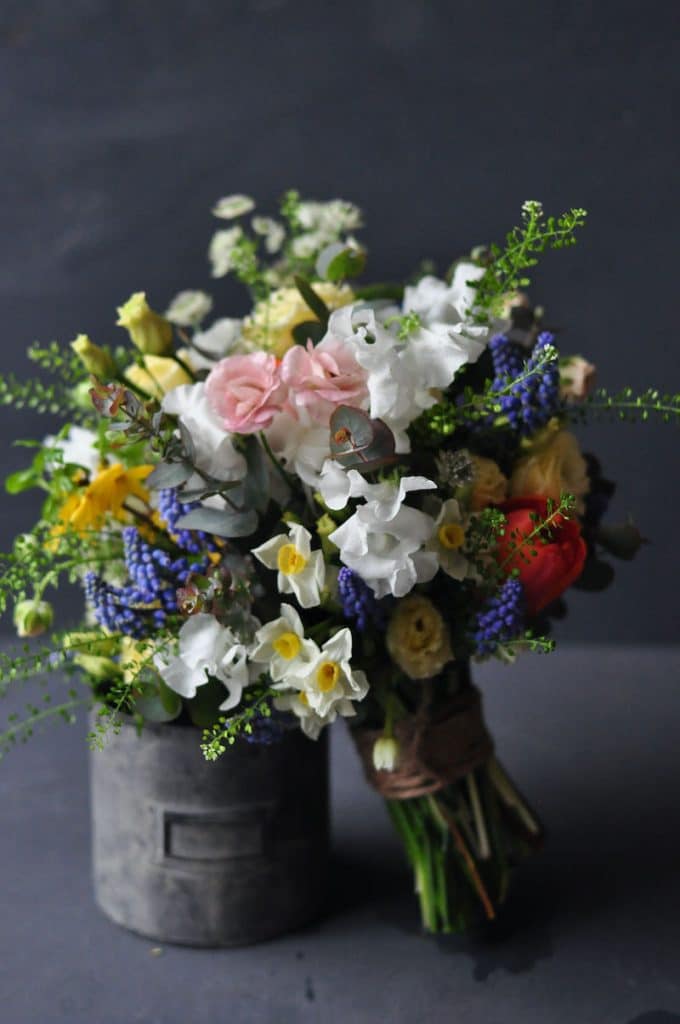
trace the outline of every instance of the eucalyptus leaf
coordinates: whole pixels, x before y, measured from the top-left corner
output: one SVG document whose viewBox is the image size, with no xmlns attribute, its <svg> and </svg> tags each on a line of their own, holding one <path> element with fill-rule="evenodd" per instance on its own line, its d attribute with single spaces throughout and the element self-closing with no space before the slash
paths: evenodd
<svg viewBox="0 0 680 1024">
<path fill-rule="evenodd" d="M 258 520 L 257 513 L 252 509 L 234 512 L 228 509 L 221 510 L 202 506 L 191 511 L 177 520 L 176 528 L 180 529 L 199 530 L 225 538 L 247 537 L 256 530 Z"/>
<path fill-rule="evenodd" d="M 294 280 L 297 288 L 305 303 L 323 325 L 326 326 L 329 318 L 329 311 L 322 299 L 317 294 L 307 280 L 303 277 L 299 275 L 295 275 Z"/>
<path fill-rule="evenodd" d="M 193 466 L 189 462 L 183 461 L 179 462 L 160 462 L 145 481 L 146 485 L 152 489 L 157 490 L 177 487 L 184 483 L 189 479 L 193 472 Z"/>
<path fill-rule="evenodd" d="M 601 524 L 598 528 L 596 534 L 596 541 L 615 557 L 625 560 L 632 560 L 641 546 L 646 542 L 639 530 L 633 523 L 623 523 L 619 524 Z"/>
<path fill-rule="evenodd" d="M 178 420 L 178 426 L 179 432 L 183 447 L 188 460 L 194 464 L 196 460 L 196 455 L 194 442 L 189 431 L 181 420 Z"/>
<path fill-rule="evenodd" d="M 270 498 L 270 480 L 268 460 L 262 444 L 257 437 L 251 435 L 245 440 L 244 451 L 248 470 L 243 482 L 243 505 L 247 508 L 252 508 L 260 512 L 266 511 Z"/>
<path fill-rule="evenodd" d="M 354 468 L 360 471 L 367 471 L 392 464 L 397 461 L 394 435 L 382 420 L 372 419 L 363 411 L 347 406 L 338 406 L 330 419 L 330 448 L 332 457 L 347 469 Z"/>
<path fill-rule="evenodd" d="M 155 722 L 168 722 L 177 718 L 182 710 L 182 700 L 180 696 L 169 689 L 162 680 L 158 678 L 157 682 L 144 683 L 141 688 L 141 693 L 135 697 L 135 709 L 146 721 Z"/>
</svg>

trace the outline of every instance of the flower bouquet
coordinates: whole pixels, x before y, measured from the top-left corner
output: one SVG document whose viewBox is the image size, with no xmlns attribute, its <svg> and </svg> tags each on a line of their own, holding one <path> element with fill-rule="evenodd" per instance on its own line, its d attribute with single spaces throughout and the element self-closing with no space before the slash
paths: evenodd
<svg viewBox="0 0 680 1024">
<path fill-rule="evenodd" d="M 560 355 L 554 334 L 525 294 L 528 272 L 543 251 L 572 245 L 586 218 L 582 209 L 547 218 L 538 202 L 527 202 L 504 244 L 475 249 L 440 278 L 420 272 L 407 284 L 359 284 L 367 255 L 357 237 L 362 215 L 350 202 L 308 202 L 289 191 L 277 219 L 254 214 L 253 200 L 239 194 L 218 201 L 213 214 L 228 223 L 212 239 L 209 252 L 214 277 L 234 274 L 250 291 L 252 306 L 244 319 L 218 319 L 205 328 L 213 300 L 204 292 L 181 292 L 162 316 L 136 293 L 117 312 L 133 348 L 98 345 L 82 334 L 66 349 L 33 347 L 28 353 L 56 382 L 3 380 L 1 400 L 64 415 L 65 425 L 37 447 L 32 463 L 6 481 L 10 494 L 37 486 L 46 494 L 39 523 L 5 556 L 0 588 L 3 607 L 11 598 L 19 636 L 36 637 L 53 626 L 47 591 L 65 578 L 83 585 L 87 607 L 82 625 L 4 662 L 5 681 L 48 668 L 81 675 L 85 687 L 14 720 L 0 738 L 4 750 L 49 716 L 68 716 L 83 702 L 97 707 L 90 742 L 101 747 L 126 714 L 138 722 L 192 722 L 203 730 L 202 753 L 215 762 L 237 742 L 273 743 L 296 725 L 313 742 L 336 717 L 347 718 L 368 779 L 383 796 L 412 866 L 425 929 L 432 932 L 460 931 L 481 915 L 493 919 L 505 898 L 512 868 L 541 841 L 541 824 L 495 753 L 469 669 L 471 661 L 551 651 L 550 624 L 569 585 L 599 588 L 610 580 L 607 556 L 631 558 L 642 541 L 636 526 L 601 522 L 612 488 L 594 457 L 583 455 L 568 425 L 592 412 L 678 419 L 680 398 L 655 392 L 611 394 L 594 388 L 594 368 L 583 357 Z"/>
</svg>

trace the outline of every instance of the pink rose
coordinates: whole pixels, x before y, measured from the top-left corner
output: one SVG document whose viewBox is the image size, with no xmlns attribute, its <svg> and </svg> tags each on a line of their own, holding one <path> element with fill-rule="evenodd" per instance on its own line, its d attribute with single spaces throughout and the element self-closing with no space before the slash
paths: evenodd
<svg viewBox="0 0 680 1024">
<path fill-rule="evenodd" d="M 253 433 L 269 427 L 275 414 L 281 410 L 284 392 L 281 382 L 279 362 L 274 355 L 263 352 L 257 352 L 247 355 L 235 355 L 222 359 L 213 369 L 206 380 L 205 391 L 210 405 L 227 431 L 244 434 Z"/>
<path fill-rule="evenodd" d="M 357 362 L 349 346 L 340 339 L 326 338 L 315 347 L 308 341 L 306 348 L 298 345 L 291 348 L 285 353 L 281 367 L 281 378 L 288 390 L 287 407 L 292 414 L 298 416 L 304 409 L 311 419 L 318 423 L 327 424 L 336 406 L 343 404 L 359 407 L 365 404 L 368 396 L 365 371 Z"/>
</svg>

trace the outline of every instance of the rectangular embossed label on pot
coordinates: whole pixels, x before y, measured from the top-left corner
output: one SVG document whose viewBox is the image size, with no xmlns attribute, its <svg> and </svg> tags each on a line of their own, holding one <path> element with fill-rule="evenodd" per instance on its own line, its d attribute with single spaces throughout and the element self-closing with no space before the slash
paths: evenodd
<svg viewBox="0 0 680 1024">
<path fill-rule="evenodd" d="M 162 860 L 185 861 L 218 862 L 247 857 L 258 857 L 264 855 L 266 826 L 268 822 L 270 807 L 264 804 L 230 810 L 219 813 L 182 811 L 166 808 L 159 808 Z"/>
</svg>

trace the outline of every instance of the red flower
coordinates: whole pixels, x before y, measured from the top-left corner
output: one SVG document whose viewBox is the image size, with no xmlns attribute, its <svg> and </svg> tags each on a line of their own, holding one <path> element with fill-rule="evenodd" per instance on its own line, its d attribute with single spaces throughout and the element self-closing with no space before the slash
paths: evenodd
<svg viewBox="0 0 680 1024">
<path fill-rule="evenodd" d="M 528 615 L 535 614 L 559 597 L 581 574 L 588 549 L 577 521 L 558 515 L 551 521 L 550 526 L 534 536 L 530 542 L 524 542 L 549 515 L 547 498 L 539 496 L 517 497 L 499 506 L 507 518 L 504 535 L 498 539 L 497 558 L 502 570 L 509 575 L 516 568 L 519 572 L 519 578 L 525 590 Z"/>
</svg>

